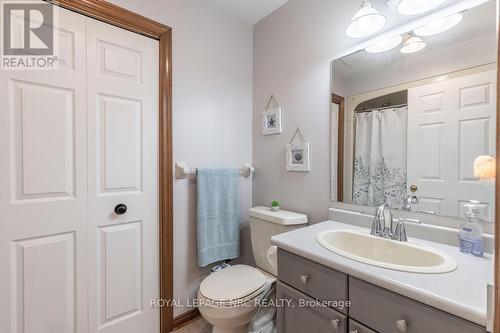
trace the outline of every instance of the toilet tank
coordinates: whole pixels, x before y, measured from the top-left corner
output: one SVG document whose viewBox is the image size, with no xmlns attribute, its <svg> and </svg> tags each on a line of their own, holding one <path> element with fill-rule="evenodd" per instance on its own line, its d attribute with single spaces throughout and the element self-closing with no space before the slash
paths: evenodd
<svg viewBox="0 0 500 333">
<path fill-rule="evenodd" d="M 251 239 L 253 254 L 257 267 L 277 276 L 277 248 L 271 244 L 271 237 L 275 235 L 293 230 L 305 226 L 308 221 L 307 216 L 303 214 L 283 210 L 273 211 L 268 207 L 259 206 L 254 207 L 249 210 L 250 221 Z"/>
</svg>

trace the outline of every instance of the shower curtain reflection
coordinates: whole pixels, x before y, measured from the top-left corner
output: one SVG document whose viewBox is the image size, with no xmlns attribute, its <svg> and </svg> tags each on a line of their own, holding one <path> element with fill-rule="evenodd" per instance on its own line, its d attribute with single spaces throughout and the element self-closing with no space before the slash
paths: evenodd
<svg viewBox="0 0 500 333">
<path fill-rule="evenodd" d="M 407 173 L 406 164 L 407 158 L 406 154 L 407 144 L 407 106 L 394 108 L 377 109 L 355 113 L 355 120 L 356 131 L 355 140 L 354 168 L 353 183 L 353 203 L 363 205 L 375 206 L 387 202 L 392 208 L 402 208 L 407 191 Z"/>
</svg>

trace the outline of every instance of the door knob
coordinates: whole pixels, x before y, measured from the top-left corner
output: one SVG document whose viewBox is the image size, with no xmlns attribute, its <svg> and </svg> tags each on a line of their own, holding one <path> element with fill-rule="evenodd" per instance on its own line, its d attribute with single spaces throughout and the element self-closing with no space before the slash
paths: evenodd
<svg viewBox="0 0 500 333">
<path fill-rule="evenodd" d="M 332 319 L 331 321 L 331 325 L 336 329 L 340 327 L 340 320 L 338 319 Z"/>
<path fill-rule="evenodd" d="M 302 283 L 306 284 L 308 281 L 310 277 L 308 276 L 310 275 L 305 274 L 301 276 L 300 279 Z"/>
<path fill-rule="evenodd" d="M 116 205 L 114 209 L 114 212 L 118 215 L 122 215 L 126 213 L 127 211 L 127 206 L 125 204 L 121 203 L 117 205 Z"/>
<path fill-rule="evenodd" d="M 416 184 L 415 186 L 414 184 L 410 186 L 410 191 L 413 193 L 417 192 L 418 188 Z"/>
</svg>

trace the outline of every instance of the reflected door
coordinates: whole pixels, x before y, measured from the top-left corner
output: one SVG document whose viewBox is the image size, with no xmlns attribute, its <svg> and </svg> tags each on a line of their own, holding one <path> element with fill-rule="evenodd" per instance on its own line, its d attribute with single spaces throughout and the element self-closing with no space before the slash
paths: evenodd
<svg viewBox="0 0 500 333">
<path fill-rule="evenodd" d="M 464 216 L 464 205 L 471 200 L 478 200 L 485 216 L 490 222 L 494 219 L 494 184 L 487 184 L 474 177 L 473 162 L 480 155 L 495 155 L 496 92 L 496 71 L 487 71 L 409 89 L 408 136 L 408 193 L 416 195 L 420 202 L 420 209 L 434 212 L 439 215 Z"/>
</svg>

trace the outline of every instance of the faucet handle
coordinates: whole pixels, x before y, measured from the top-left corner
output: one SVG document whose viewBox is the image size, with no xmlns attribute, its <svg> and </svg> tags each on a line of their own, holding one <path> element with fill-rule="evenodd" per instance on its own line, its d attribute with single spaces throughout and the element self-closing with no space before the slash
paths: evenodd
<svg viewBox="0 0 500 333">
<path fill-rule="evenodd" d="M 403 209 L 406 210 L 414 212 L 419 210 L 420 206 L 419 200 L 417 196 L 411 194 L 407 196 L 406 195 L 403 205 Z"/>
<path fill-rule="evenodd" d="M 381 219 L 382 207 L 378 207 L 375 212 L 374 217 L 372 224 L 371 231 L 371 235 L 378 236 L 382 235 L 384 227 L 383 229 L 383 227 Z"/>
<path fill-rule="evenodd" d="M 392 239 L 403 242 L 407 242 L 407 236 L 405 227 L 405 223 L 403 218 L 399 218 L 397 221 L 397 223 L 395 231 Z"/>
</svg>

